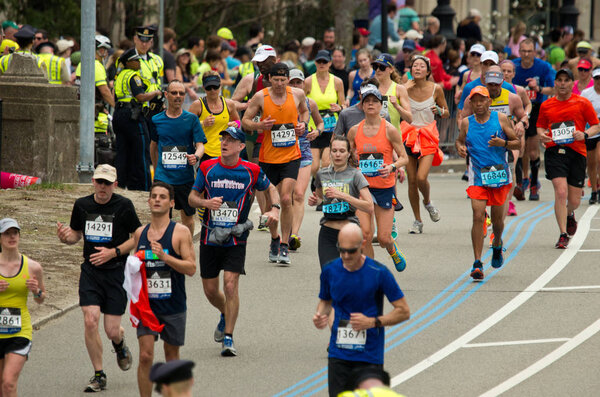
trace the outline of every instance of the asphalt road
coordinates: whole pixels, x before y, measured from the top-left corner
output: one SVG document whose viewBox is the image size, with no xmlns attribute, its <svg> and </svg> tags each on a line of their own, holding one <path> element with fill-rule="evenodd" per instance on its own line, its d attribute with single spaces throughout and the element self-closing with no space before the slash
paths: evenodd
<svg viewBox="0 0 600 397">
<path fill-rule="evenodd" d="M 394 389 L 407 396 L 597 396 L 600 385 L 598 370 L 600 366 L 600 273 L 597 268 L 600 251 L 600 206 L 589 206 L 586 199 L 576 214 L 580 227 L 567 250 L 553 249 L 559 234 L 553 214 L 553 194 L 551 185 L 544 180 L 540 202 L 517 202 L 518 216 L 509 218 L 503 239 L 506 247 L 504 267 L 497 270 L 489 268 L 490 250 L 484 255 L 486 279 L 478 283 L 470 281 L 469 272 L 473 260 L 470 237 L 471 211 L 465 192 L 466 185 L 455 174 L 431 175 L 433 201 L 440 209 L 442 220 L 435 224 L 426 219 L 423 235 L 409 235 L 407 231 L 413 220 L 404 186 L 398 189 L 406 210 L 395 214 L 400 231 L 397 241 L 408 259 L 408 268 L 402 273 L 394 272 L 411 308 L 411 320 L 387 329 L 385 367 L 390 372 Z M 234 337 L 239 356 L 235 358 L 220 357 L 220 345 L 211 340 L 219 316 L 203 295 L 199 274 L 187 280 L 188 302 L 188 325 L 181 357 L 196 361 L 194 396 L 325 396 L 328 331 L 315 330 L 311 320 L 316 305 L 319 286 L 319 266 L 316 252 L 319 214 L 308 207 L 301 233 L 303 244 L 297 253 L 291 253 L 292 266 L 281 268 L 267 262 L 268 233 L 253 231 L 249 243 L 246 266 L 247 275 L 240 280 L 241 310 Z M 20 378 L 20 394 L 26 396 L 79 396 L 93 372 L 84 346 L 82 314 L 77 309 L 45 325 L 34 334 L 33 350 Z M 134 330 L 125 317 L 126 338 L 134 356 L 134 367 L 126 373 L 118 369 L 109 341 L 104 337 L 105 371 L 108 377 L 108 389 L 101 394 L 108 396 L 133 396 L 137 394 L 136 371 L 138 350 Z M 376 247 L 376 258 L 393 268 L 391 260 L 382 248 Z M 155 360 L 165 359 L 159 341 Z"/>
</svg>

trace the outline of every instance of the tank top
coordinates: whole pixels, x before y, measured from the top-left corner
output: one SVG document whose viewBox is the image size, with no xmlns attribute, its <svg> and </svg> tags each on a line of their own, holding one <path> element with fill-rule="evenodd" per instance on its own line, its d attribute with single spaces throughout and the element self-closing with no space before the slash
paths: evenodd
<svg viewBox="0 0 600 397">
<path fill-rule="evenodd" d="M 16 337 L 21 337 L 32 340 L 32 327 L 30 314 L 27 307 L 27 301 L 29 290 L 26 285 L 26 281 L 30 276 L 28 266 L 28 259 L 25 255 L 21 255 L 21 266 L 17 274 L 12 277 L 6 277 L 0 274 L 0 279 L 9 282 L 8 288 L 0 294 L 0 339 L 4 339 Z"/>
<path fill-rule="evenodd" d="M 206 97 L 201 99 L 202 112 L 199 118 L 200 123 L 211 115 L 215 116 L 215 120 L 213 125 L 209 127 L 203 127 L 203 128 L 207 141 L 204 145 L 205 150 L 205 154 L 211 157 L 218 157 L 221 155 L 220 144 L 220 132 L 226 129 L 229 122 L 230 116 L 225 99 L 220 97 L 223 107 L 222 111 L 219 113 L 214 113 L 209 109 Z"/>
<path fill-rule="evenodd" d="M 316 74 L 312 76 L 311 90 L 308 96 L 316 102 L 324 123 L 324 132 L 333 132 L 334 129 L 337 122 L 338 117 L 337 113 L 330 111 L 330 104 L 338 102 L 338 96 L 335 87 L 335 76 L 330 73 L 328 82 L 324 93 L 322 92 Z"/>
<path fill-rule="evenodd" d="M 416 127 L 422 127 L 431 124 L 435 119 L 433 112 L 431 111 L 431 107 L 435 105 L 435 101 L 434 97 L 435 91 L 435 85 L 434 83 L 432 95 L 424 101 L 419 102 L 413 99 L 409 96 L 409 102 L 411 107 L 412 117 L 412 125 Z"/>
<path fill-rule="evenodd" d="M 493 111 L 502 113 L 510 117 L 511 115 L 509 103 L 509 96 L 510 92 L 507 89 L 501 88 L 501 94 L 497 98 L 493 98 L 490 106 L 490 110 Z"/>
<path fill-rule="evenodd" d="M 302 135 L 298 137 L 298 142 L 303 159 L 304 161 L 304 157 L 312 159 L 312 155 L 310 151 L 310 143 L 306 137 L 308 133 L 308 131 L 304 131 L 306 132 Z M 309 125 L 310 127 L 312 122 L 313 127 L 314 129 L 314 123 L 312 117 L 312 115 L 310 115 L 310 103 L 308 98 L 306 98 L 306 105 L 309 110 Z"/>
<path fill-rule="evenodd" d="M 165 263 L 154 256 L 155 259 L 147 259 L 145 264 L 150 305 L 153 313 L 169 315 L 181 313 L 186 311 L 186 302 L 185 279 L 183 274 L 176 271 Z M 158 241 L 162 246 L 164 251 L 178 259 L 182 257 L 176 253 L 172 245 L 173 233 L 176 223 L 171 221 L 163 235 Z M 150 225 L 149 224 L 144 227 L 140 237 L 137 250 L 150 250 L 150 242 L 147 236 Z"/>
<path fill-rule="evenodd" d="M 270 96 L 268 87 L 262 90 L 264 95 L 263 118 L 270 116 L 275 122 L 271 130 L 264 130 L 263 135 L 264 135 L 263 142 L 260 149 L 259 160 L 261 162 L 273 164 L 280 164 L 287 163 L 300 158 L 301 154 L 294 128 L 298 121 L 299 114 L 298 113 L 291 87 L 286 87 L 286 100 L 283 105 L 276 105 Z"/>
<path fill-rule="evenodd" d="M 393 161 L 393 146 L 387 138 L 386 131 L 386 120 L 382 118 L 380 126 L 375 136 L 369 137 L 365 136 L 364 131 L 365 119 L 358 124 L 358 129 L 354 141 L 356 150 L 359 160 L 359 168 L 369 183 L 369 188 L 387 188 L 395 186 L 395 176 L 392 174 L 385 178 L 379 175 L 378 171 L 385 164 L 391 164 Z"/>
<path fill-rule="evenodd" d="M 350 106 L 352 106 L 358 103 L 359 101 L 360 86 L 364 80 L 364 79 L 360 77 L 359 73 L 359 69 L 357 71 L 354 78 L 352 83 L 352 87 L 354 95 L 353 96 L 350 100 Z M 374 69 L 369 77 L 373 77 L 375 73 Z"/>
<path fill-rule="evenodd" d="M 386 93 L 383 98 L 382 107 L 380 114 L 381 117 L 384 118 L 389 114 L 390 121 L 393 126 L 400 130 L 400 121 L 401 117 L 399 112 L 392 104 L 389 99 L 390 95 L 396 97 L 399 103 L 397 95 L 397 82 L 392 81 Z"/>
<path fill-rule="evenodd" d="M 263 75 L 261 74 L 256 77 L 255 78 L 253 85 L 252 96 L 257 92 L 263 90 L 265 87 L 263 81 Z M 257 134 L 256 142 L 257 144 L 261 144 L 262 143 L 264 138 L 264 134 Z M 260 115 L 257 115 L 255 120 L 253 121 L 260 121 Z"/>
<path fill-rule="evenodd" d="M 468 168 L 469 186 L 499 187 L 512 182 L 512 178 L 510 172 L 507 161 L 507 149 L 503 147 L 489 147 L 488 142 L 492 137 L 497 136 L 503 139 L 507 139 L 500 124 L 499 119 L 498 112 L 490 112 L 490 118 L 484 123 L 477 122 L 474 115 L 469 116 L 469 125 L 466 137 L 466 144 L 470 159 Z"/>
</svg>

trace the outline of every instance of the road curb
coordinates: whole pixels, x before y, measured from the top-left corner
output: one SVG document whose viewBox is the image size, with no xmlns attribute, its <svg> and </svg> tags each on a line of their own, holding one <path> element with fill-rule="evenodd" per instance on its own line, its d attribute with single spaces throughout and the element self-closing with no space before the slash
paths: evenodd
<svg viewBox="0 0 600 397">
<path fill-rule="evenodd" d="M 78 307 L 78 303 L 73 303 L 65 308 L 55 312 L 40 319 L 36 321 L 32 324 L 32 327 L 37 330 L 38 329 L 50 321 L 56 319 Z"/>
</svg>

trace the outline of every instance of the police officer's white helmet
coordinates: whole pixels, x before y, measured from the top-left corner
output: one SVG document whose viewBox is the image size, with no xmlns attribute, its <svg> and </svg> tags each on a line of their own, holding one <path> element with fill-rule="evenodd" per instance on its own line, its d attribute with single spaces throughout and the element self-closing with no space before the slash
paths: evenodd
<svg viewBox="0 0 600 397">
<path fill-rule="evenodd" d="M 111 42 L 109 38 L 103 35 L 96 35 L 95 37 L 96 49 L 104 48 L 109 49 L 112 47 Z"/>
</svg>

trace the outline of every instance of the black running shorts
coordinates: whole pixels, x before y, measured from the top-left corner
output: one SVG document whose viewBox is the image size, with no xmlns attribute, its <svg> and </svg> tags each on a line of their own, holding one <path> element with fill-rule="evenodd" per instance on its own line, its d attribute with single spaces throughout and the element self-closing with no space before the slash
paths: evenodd
<svg viewBox="0 0 600 397">
<path fill-rule="evenodd" d="M 569 147 L 563 146 L 555 146 L 546 149 L 544 156 L 546 174 L 546 178 L 550 180 L 561 177 L 567 178 L 567 184 L 581 189 L 584 185 L 586 174 L 586 157 L 578 153 Z"/>
</svg>

